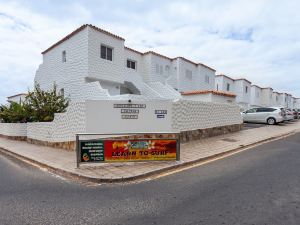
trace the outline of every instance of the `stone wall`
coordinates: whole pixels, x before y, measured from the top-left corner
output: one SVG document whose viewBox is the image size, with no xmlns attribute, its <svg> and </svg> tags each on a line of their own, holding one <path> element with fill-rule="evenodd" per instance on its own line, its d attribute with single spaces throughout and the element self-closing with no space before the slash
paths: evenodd
<svg viewBox="0 0 300 225">
<path fill-rule="evenodd" d="M 230 125 L 218 127 L 209 128 L 205 129 L 200 129 L 188 131 L 182 131 L 180 134 L 180 138 L 181 142 L 187 142 L 191 141 L 198 140 L 205 138 L 221 135 L 233 132 L 236 132 L 241 130 L 243 126 L 243 124 L 233 124 L 235 125 Z"/>
</svg>

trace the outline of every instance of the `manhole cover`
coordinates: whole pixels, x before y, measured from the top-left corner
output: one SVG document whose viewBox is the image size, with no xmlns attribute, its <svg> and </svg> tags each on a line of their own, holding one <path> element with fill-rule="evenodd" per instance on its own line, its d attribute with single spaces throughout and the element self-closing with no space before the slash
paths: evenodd
<svg viewBox="0 0 300 225">
<path fill-rule="evenodd" d="M 221 140 L 224 140 L 222 141 L 231 142 L 237 142 L 237 140 L 228 138 L 225 138 Z"/>
</svg>

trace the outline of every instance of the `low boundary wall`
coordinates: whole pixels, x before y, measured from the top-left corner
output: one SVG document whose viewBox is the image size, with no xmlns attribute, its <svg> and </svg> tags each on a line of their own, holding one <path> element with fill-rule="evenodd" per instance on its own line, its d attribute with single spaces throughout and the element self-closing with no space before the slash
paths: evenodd
<svg viewBox="0 0 300 225">
<path fill-rule="evenodd" d="M 21 140 L 26 140 L 27 134 L 27 124 L 25 123 L 0 123 L 0 136 L 10 138 L 8 139 Z"/>
<path fill-rule="evenodd" d="M 177 100 L 171 103 L 171 108 L 168 108 L 168 113 L 171 117 L 169 123 L 171 123 L 170 130 L 157 130 L 157 132 L 180 132 L 180 138 L 182 142 L 186 142 L 228 133 L 241 130 L 243 122 L 240 113 L 239 106 L 234 104 L 226 104 L 207 102 L 203 102 L 188 100 Z M 0 136 L 21 140 L 26 140 L 30 143 L 69 150 L 75 150 L 75 137 L 76 133 L 87 133 L 86 102 L 73 102 L 68 108 L 65 113 L 55 114 L 55 118 L 53 122 L 18 124 L 14 124 L 0 123 Z M 100 125 L 101 121 L 109 118 L 99 118 L 95 117 Z M 154 122 L 147 126 L 155 126 Z M 162 110 L 161 105 L 157 109 Z M 112 118 L 108 121 L 114 121 Z M 129 124 L 134 125 L 134 123 L 127 123 Z M 143 125 L 139 124 L 140 128 Z M 157 119 L 161 122 L 163 120 Z M 153 114 L 155 113 L 150 110 Z"/>
</svg>

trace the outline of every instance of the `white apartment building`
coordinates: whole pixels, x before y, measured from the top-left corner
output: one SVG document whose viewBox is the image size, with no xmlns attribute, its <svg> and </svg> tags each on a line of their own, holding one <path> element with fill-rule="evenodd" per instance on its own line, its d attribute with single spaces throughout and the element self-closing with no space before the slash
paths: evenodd
<svg viewBox="0 0 300 225">
<path fill-rule="evenodd" d="M 216 75 L 215 82 L 215 88 L 217 91 L 230 92 L 234 93 L 234 79 L 233 79 L 226 75 L 222 74 L 218 75 Z"/>
<path fill-rule="evenodd" d="M 261 107 L 262 105 L 261 97 L 262 95 L 262 88 L 256 85 L 251 85 L 251 97 L 250 106 L 253 107 Z"/>
<path fill-rule="evenodd" d="M 249 109 L 250 105 L 251 97 L 251 82 L 246 79 L 242 78 L 238 79 L 235 79 L 234 82 L 234 92 L 236 95 L 236 101 L 242 110 L 244 110 Z"/>
<path fill-rule="evenodd" d="M 215 89 L 218 91 L 233 93 L 236 95 L 236 100 L 235 98 L 236 103 L 240 106 L 241 110 L 245 110 L 249 108 L 250 107 L 251 93 L 251 82 L 246 79 L 242 78 L 238 79 L 233 79 L 227 75 L 221 74 L 220 75 L 216 75 L 216 79 L 215 84 L 216 82 Z"/>
<path fill-rule="evenodd" d="M 300 98 L 295 98 L 294 103 L 294 108 L 296 109 L 300 109 Z"/>
<path fill-rule="evenodd" d="M 52 87 L 55 82 L 60 91 L 73 100 L 100 99 L 176 99 L 181 98 L 180 92 L 199 90 L 213 90 L 215 83 L 215 70 L 201 63 L 195 63 L 182 57 L 172 58 L 150 51 L 143 53 L 124 46 L 125 39 L 94 26 L 86 24 L 80 27 L 67 36 L 50 47 L 43 52 L 43 62 L 39 67 L 36 73 L 35 82 L 40 85 L 42 89 L 48 89 Z"/>
<path fill-rule="evenodd" d="M 286 93 L 279 93 L 279 106 L 281 107 L 288 108 L 288 94 Z"/>
<path fill-rule="evenodd" d="M 15 102 L 20 104 L 24 102 L 26 99 L 27 94 L 23 93 L 19 93 L 21 94 L 17 94 L 12 96 L 7 97 L 7 101 L 10 103 Z"/>
<path fill-rule="evenodd" d="M 291 94 L 287 94 L 287 108 L 292 109 L 294 108 L 294 105 L 292 99 L 292 95 Z"/>
<path fill-rule="evenodd" d="M 193 91 L 183 92 L 181 93 L 183 98 L 183 99 L 196 101 L 209 102 L 220 103 L 235 104 L 236 102 L 236 95 L 232 93 L 226 92 L 217 91 L 211 90 L 207 90 L 201 91 Z"/>
<path fill-rule="evenodd" d="M 280 93 L 278 92 L 273 92 L 272 97 L 272 106 L 280 106 Z"/>
<path fill-rule="evenodd" d="M 265 87 L 267 88 L 262 88 L 261 91 L 261 106 L 266 107 L 271 107 L 273 104 L 273 89 L 270 87 Z"/>
</svg>

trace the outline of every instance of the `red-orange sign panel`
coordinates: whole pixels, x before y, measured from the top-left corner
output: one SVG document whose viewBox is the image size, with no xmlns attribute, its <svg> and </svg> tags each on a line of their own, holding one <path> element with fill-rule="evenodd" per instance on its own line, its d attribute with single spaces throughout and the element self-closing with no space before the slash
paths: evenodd
<svg viewBox="0 0 300 225">
<path fill-rule="evenodd" d="M 153 139 L 149 140 L 104 140 L 105 158 L 105 162 L 135 161 L 168 160 L 176 160 L 176 156 L 177 140 L 172 140 Z"/>
</svg>

